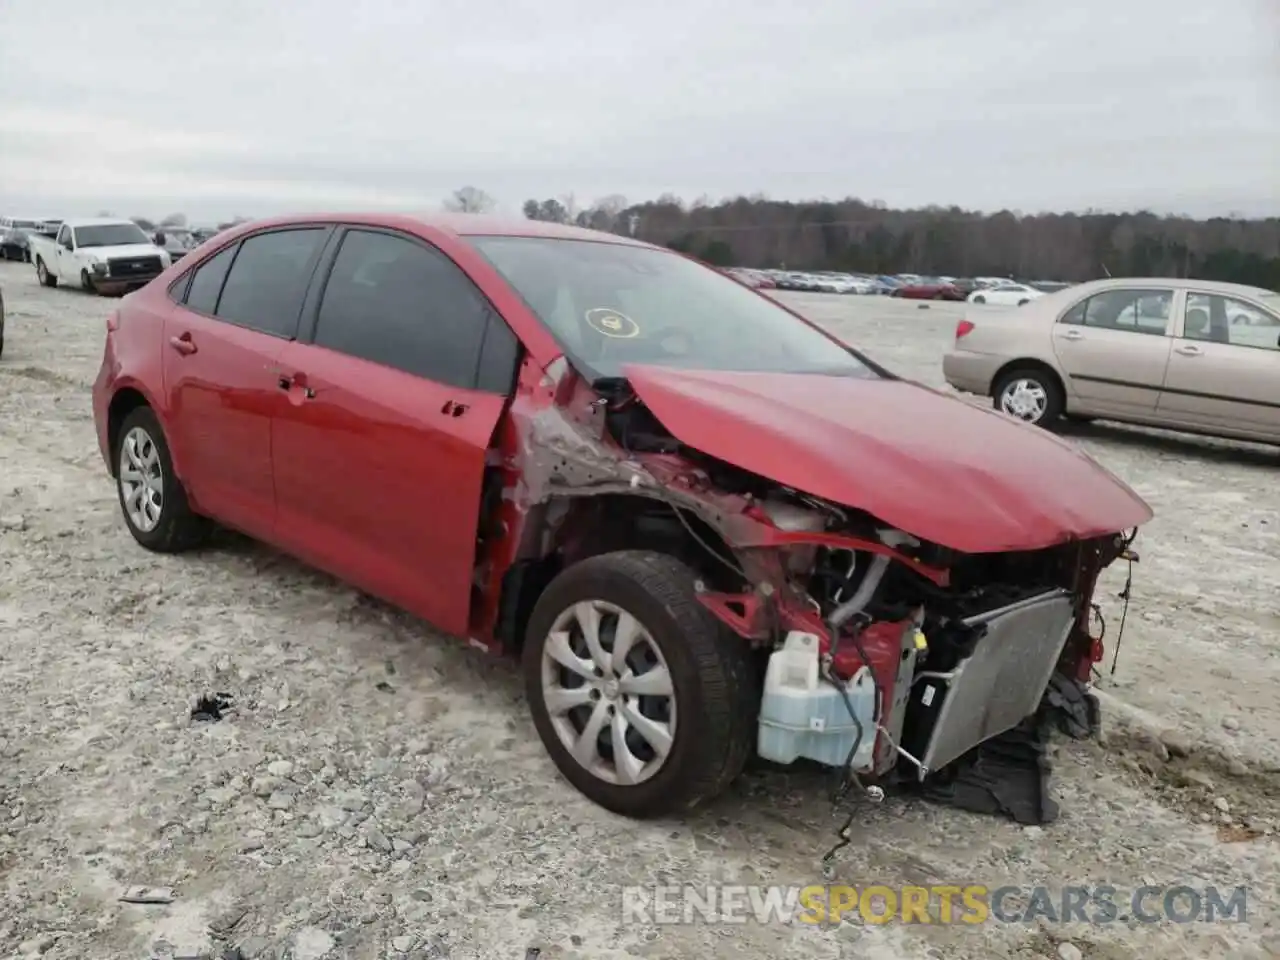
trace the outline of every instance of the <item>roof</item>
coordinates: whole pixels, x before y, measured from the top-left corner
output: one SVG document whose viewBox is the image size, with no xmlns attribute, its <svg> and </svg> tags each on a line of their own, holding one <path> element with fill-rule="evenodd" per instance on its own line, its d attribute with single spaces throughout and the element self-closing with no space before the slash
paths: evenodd
<svg viewBox="0 0 1280 960">
<path fill-rule="evenodd" d="M 127 218 L 117 217 L 96 217 L 92 218 L 69 218 L 62 221 L 64 225 L 74 228 L 112 225 L 133 224 L 133 221 Z"/>
<path fill-rule="evenodd" d="M 1054 293 L 1068 293 L 1072 296 L 1128 287 L 1156 287 L 1178 289 L 1192 289 L 1198 292 L 1228 296 L 1244 296 L 1248 297 L 1277 296 L 1276 292 L 1253 286 L 1233 283 L 1192 278 L 1142 277 L 1117 277 L 1084 282 Z"/>
<path fill-rule="evenodd" d="M 425 226 L 460 236 L 501 236 L 581 240 L 647 247 L 654 246 L 620 235 L 563 224 L 502 216 L 456 213 L 405 214 L 370 212 L 333 212 L 288 215 L 238 224 L 233 229 L 239 232 L 262 227 L 313 222 L 345 222 L 404 229 L 410 229 L 415 226 Z"/>
</svg>

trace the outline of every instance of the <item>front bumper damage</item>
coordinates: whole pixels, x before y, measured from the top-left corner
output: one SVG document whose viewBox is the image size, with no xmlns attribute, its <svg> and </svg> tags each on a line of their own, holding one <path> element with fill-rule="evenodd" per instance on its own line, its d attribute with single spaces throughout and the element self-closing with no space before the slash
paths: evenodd
<svg viewBox="0 0 1280 960">
<path fill-rule="evenodd" d="M 675 518 L 694 537 L 688 563 L 706 574 L 696 587 L 701 605 L 760 654 L 765 679 L 760 702 L 759 753 L 783 763 L 804 757 L 834 768 L 847 780 L 904 783 L 929 790 L 955 781 L 955 773 L 988 745 L 1024 729 L 1038 715 L 1047 689 L 1061 681 L 1079 691 L 1102 656 L 1101 638 L 1090 635 L 1094 588 L 1099 572 L 1123 554 L 1132 540 L 1119 533 L 1070 535 L 991 553 L 967 553 L 919 538 L 868 515 L 735 467 L 672 439 L 648 418 L 620 425 L 617 419 L 642 406 L 632 395 L 604 396 L 561 363 L 526 378 L 510 408 L 495 526 L 505 532 L 487 575 L 499 579 L 508 566 L 560 551 L 569 561 L 599 547 L 603 521 L 639 500 L 645 519 Z M 499 610 L 491 609 L 475 635 L 494 636 Z M 576 509 L 593 501 L 605 505 L 594 511 Z"/>
<path fill-rule="evenodd" d="M 961 626 L 982 630 L 982 635 L 973 652 L 949 672 L 921 671 L 915 675 L 907 709 L 920 722 L 930 718 L 932 728 L 920 757 L 919 778 L 922 782 L 930 771 L 946 766 L 982 743 L 1011 730 L 1037 710 L 1076 620 L 1071 600 L 1066 590 L 1055 590 L 1006 607 L 965 619 Z"/>
</svg>

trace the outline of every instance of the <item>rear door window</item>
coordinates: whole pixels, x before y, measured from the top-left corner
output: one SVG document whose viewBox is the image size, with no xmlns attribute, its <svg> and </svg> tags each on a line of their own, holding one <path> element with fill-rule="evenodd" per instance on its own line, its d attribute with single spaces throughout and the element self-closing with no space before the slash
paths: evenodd
<svg viewBox="0 0 1280 960">
<path fill-rule="evenodd" d="M 242 241 L 217 302 L 216 315 L 222 319 L 279 337 L 291 338 L 295 336 L 301 306 L 319 250 L 327 233 L 325 226 L 272 231 L 248 237 Z"/>
<path fill-rule="evenodd" d="M 412 239 L 383 232 L 353 229 L 345 234 L 324 289 L 314 335 L 314 344 L 443 384 L 505 393 L 510 385 L 509 373 L 517 351 L 517 339 L 466 275 L 446 255 Z M 483 354 L 485 374 L 477 380 Z"/>
<path fill-rule="evenodd" d="M 1061 323 L 1163 336 L 1166 332 L 1173 299 L 1173 291 L 1156 289 L 1118 289 L 1101 292 L 1073 306 L 1061 319 Z"/>
<path fill-rule="evenodd" d="M 200 265 L 195 271 L 190 283 L 185 302 L 189 309 L 205 314 L 212 315 L 216 312 L 219 296 L 236 251 L 234 244 Z"/>
</svg>

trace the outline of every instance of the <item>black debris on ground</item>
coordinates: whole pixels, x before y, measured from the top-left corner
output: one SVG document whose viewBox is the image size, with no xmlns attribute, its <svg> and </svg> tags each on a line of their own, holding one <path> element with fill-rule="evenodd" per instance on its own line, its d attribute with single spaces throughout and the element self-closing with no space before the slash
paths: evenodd
<svg viewBox="0 0 1280 960">
<path fill-rule="evenodd" d="M 1052 766 L 1047 754 L 1048 741 L 1056 730 L 1078 740 L 1096 736 L 1101 723 L 1098 699 L 1080 683 L 1055 672 L 1037 713 L 1015 728 L 976 747 L 947 766 L 929 775 L 918 788 L 925 799 L 972 812 L 1005 816 L 1023 825 L 1042 825 L 1054 822 L 1060 811 L 1049 790 Z"/>
<path fill-rule="evenodd" d="M 1006 816 L 1024 825 L 1043 825 L 1057 820 L 1059 808 L 1050 795 L 1051 765 L 1046 753 L 1049 726 L 1038 716 L 1024 722 L 1009 732 L 985 742 L 942 769 L 927 777 L 921 787 L 923 796 L 928 800 L 972 812 Z"/>
<path fill-rule="evenodd" d="M 1097 697 L 1082 683 L 1055 671 L 1039 709 L 1052 718 L 1057 731 L 1078 740 L 1098 738 L 1101 723 L 1100 706 Z"/>
<path fill-rule="evenodd" d="M 224 714 L 234 709 L 234 704 L 231 695 L 227 693 L 203 694 L 197 699 L 190 713 L 191 719 L 196 722 L 215 722 L 223 719 Z"/>
</svg>

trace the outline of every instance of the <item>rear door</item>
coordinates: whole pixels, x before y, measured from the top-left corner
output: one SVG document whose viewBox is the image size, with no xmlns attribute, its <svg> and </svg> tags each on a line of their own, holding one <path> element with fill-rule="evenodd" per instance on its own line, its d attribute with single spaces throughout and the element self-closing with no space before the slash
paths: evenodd
<svg viewBox="0 0 1280 960">
<path fill-rule="evenodd" d="M 256 537 L 271 539 L 275 524 L 275 498 L 271 466 L 271 417 L 284 402 L 277 384 L 280 375 L 275 366 L 285 346 L 294 337 L 307 286 L 331 227 L 312 226 L 268 231 L 248 236 L 202 261 L 180 292 L 179 303 L 166 320 L 164 378 L 170 415 L 169 440 L 188 491 L 200 509 L 224 523 Z"/>
<path fill-rule="evenodd" d="M 1170 358 L 1175 293 L 1171 288 L 1137 285 L 1102 291 L 1074 304 L 1054 324 L 1053 346 L 1061 368 L 1068 376 L 1068 388 L 1090 414 L 1144 419 L 1154 415 Z"/>
<path fill-rule="evenodd" d="M 469 625 L 481 491 L 487 452 L 513 386 L 519 348 L 515 336 L 465 273 L 443 252 L 419 238 L 397 232 L 355 227 L 344 230 L 326 278 L 318 285 L 305 314 L 314 318 L 310 342 L 290 343 L 281 356 L 283 408 L 273 423 L 272 445 L 281 546 L 371 593 L 405 608 L 453 634 L 466 635 Z"/>
<path fill-rule="evenodd" d="M 1181 328 L 1175 338 L 1164 390 L 1159 394 L 1158 413 L 1187 426 L 1253 435 L 1261 439 L 1280 440 L 1280 318 L 1259 305 L 1226 295 L 1188 290 Z"/>
</svg>

